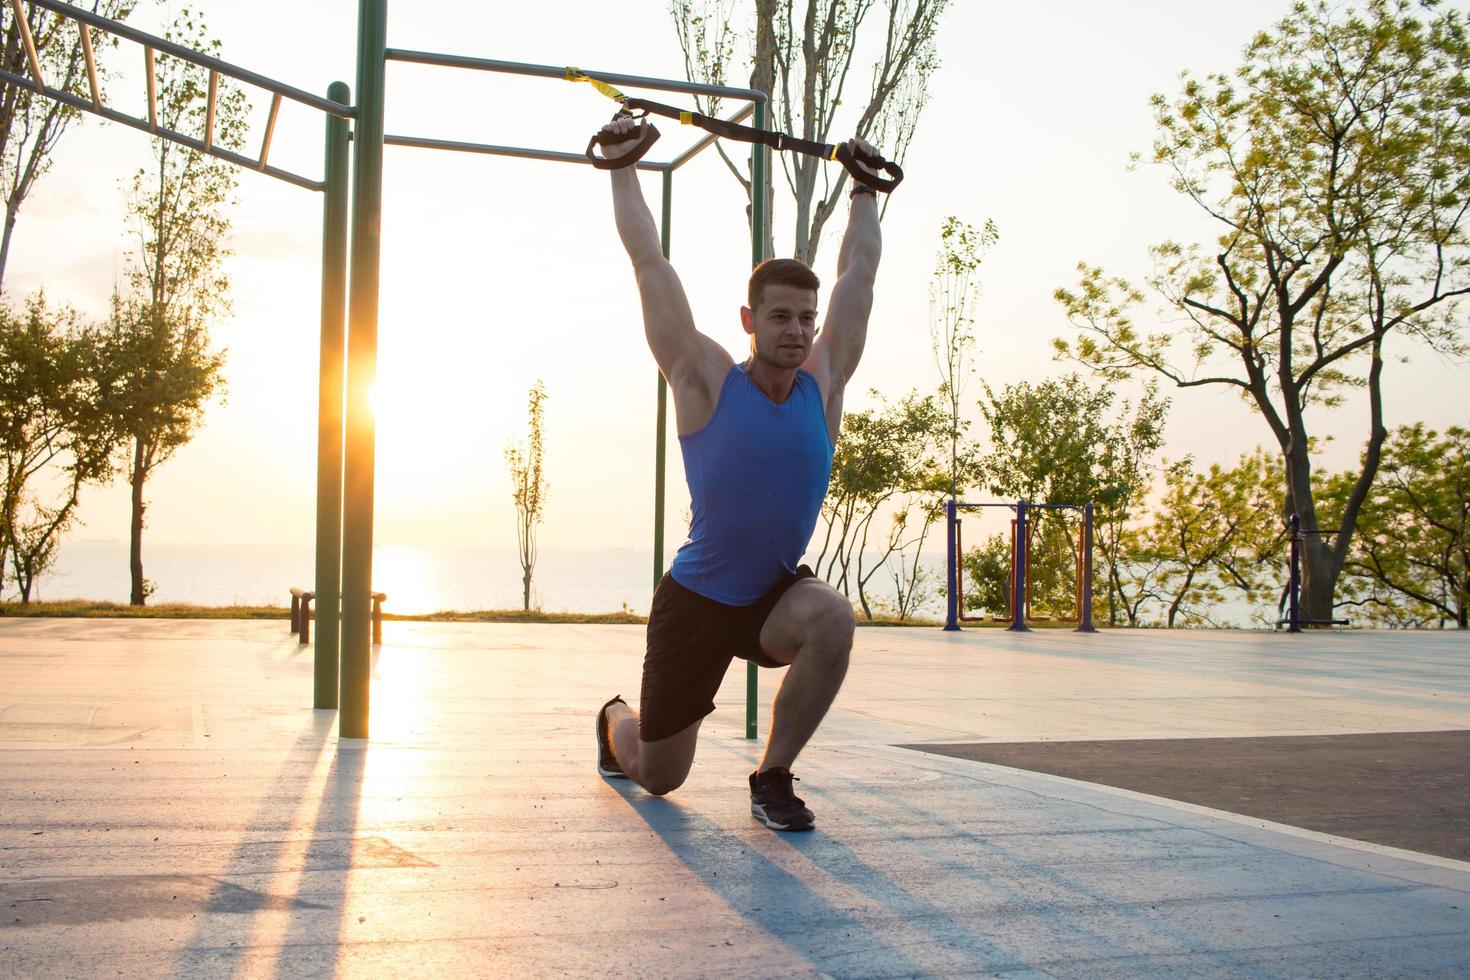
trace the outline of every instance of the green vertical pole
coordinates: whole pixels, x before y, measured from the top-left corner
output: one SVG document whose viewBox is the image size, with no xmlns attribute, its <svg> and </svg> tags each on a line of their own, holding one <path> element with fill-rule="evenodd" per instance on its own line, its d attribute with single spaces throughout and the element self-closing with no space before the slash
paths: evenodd
<svg viewBox="0 0 1470 980">
<path fill-rule="evenodd" d="M 338 684 L 341 553 L 344 342 L 347 267 L 349 121 L 328 114 L 326 122 L 324 217 L 323 222 L 317 490 L 315 563 L 316 629 L 314 639 L 314 708 L 337 708 Z M 348 84 L 338 81 L 328 87 L 327 98 L 345 106 L 351 103 Z"/>
<path fill-rule="evenodd" d="M 369 726 L 370 631 L 374 503 L 375 427 L 367 396 L 376 373 L 379 285 L 384 91 L 387 0 L 360 0 L 357 87 L 359 105 L 354 140 L 349 322 L 348 326 L 344 479 L 340 738 L 367 738 Z"/>
<path fill-rule="evenodd" d="M 751 217 L 752 258 L 753 266 L 761 264 L 765 257 L 765 236 L 767 193 L 767 148 L 757 143 L 753 148 L 752 166 Z M 746 695 L 746 739 L 756 739 L 757 733 L 758 669 L 754 663 L 747 662 Z M 754 107 L 753 126 L 760 131 L 766 128 L 766 106 L 764 102 L 757 102 Z"/>
<path fill-rule="evenodd" d="M 657 588 L 664 571 L 664 551 L 667 403 L 667 382 L 660 372 L 657 380 L 655 490 L 654 527 L 654 564 L 653 587 Z M 670 258 L 670 231 L 672 200 L 672 171 L 665 168 L 663 172 L 662 193 L 661 242 L 664 259 Z"/>
</svg>

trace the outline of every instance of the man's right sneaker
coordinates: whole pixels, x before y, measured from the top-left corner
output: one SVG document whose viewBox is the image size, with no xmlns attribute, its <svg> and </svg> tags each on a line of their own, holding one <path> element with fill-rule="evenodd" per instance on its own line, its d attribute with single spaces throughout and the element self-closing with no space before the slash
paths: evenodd
<svg viewBox="0 0 1470 980">
<path fill-rule="evenodd" d="M 796 778 L 786 769 L 777 767 L 761 772 L 753 772 L 749 778 L 751 793 L 751 809 L 753 816 L 770 828 L 781 831 L 805 831 L 813 828 L 815 821 L 814 813 L 804 806 L 804 801 L 795 796 L 792 783 Z"/>
<path fill-rule="evenodd" d="M 608 721 L 608 710 L 614 703 L 627 704 L 620 696 L 615 696 L 603 705 L 598 713 L 596 723 L 597 771 L 600 776 L 611 778 L 627 778 L 626 774 L 618 762 L 611 743 Z"/>
</svg>

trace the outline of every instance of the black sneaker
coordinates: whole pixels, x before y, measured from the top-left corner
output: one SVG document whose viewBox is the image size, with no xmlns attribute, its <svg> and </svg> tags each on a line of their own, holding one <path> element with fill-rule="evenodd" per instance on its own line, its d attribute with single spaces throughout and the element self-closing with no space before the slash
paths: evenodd
<svg viewBox="0 0 1470 980">
<path fill-rule="evenodd" d="M 754 816 L 768 827 L 780 831 L 805 831 L 813 828 L 815 821 L 814 813 L 804 806 L 804 801 L 794 795 L 792 783 L 798 780 L 786 769 L 777 767 L 763 772 L 752 773 L 749 778 L 751 793 L 751 811 Z"/>
<path fill-rule="evenodd" d="M 615 696 L 603 705 L 598 713 L 596 723 L 597 771 L 600 776 L 611 778 L 627 778 L 614 753 L 609 735 L 608 708 L 615 703 L 627 704 L 620 696 Z"/>
</svg>

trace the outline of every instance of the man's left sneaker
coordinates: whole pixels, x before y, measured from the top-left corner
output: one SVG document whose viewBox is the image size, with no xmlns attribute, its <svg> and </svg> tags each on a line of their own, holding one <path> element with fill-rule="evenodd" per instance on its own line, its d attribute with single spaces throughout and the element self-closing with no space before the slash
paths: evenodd
<svg viewBox="0 0 1470 980">
<path fill-rule="evenodd" d="M 792 783 L 798 780 L 786 769 L 777 767 L 761 772 L 753 772 L 749 778 L 751 793 L 751 807 L 752 815 L 770 828 L 780 831 L 805 831 L 813 828 L 815 821 L 814 813 L 804 806 L 804 801 L 795 796 Z"/>
<path fill-rule="evenodd" d="M 611 778 L 627 778 L 626 774 L 618 762 L 611 743 L 608 720 L 608 709 L 615 703 L 627 705 L 621 696 L 615 696 L 603 705 L 598 713 L 596 723 L 597 771 L 600 776 Z"/>
</svg>

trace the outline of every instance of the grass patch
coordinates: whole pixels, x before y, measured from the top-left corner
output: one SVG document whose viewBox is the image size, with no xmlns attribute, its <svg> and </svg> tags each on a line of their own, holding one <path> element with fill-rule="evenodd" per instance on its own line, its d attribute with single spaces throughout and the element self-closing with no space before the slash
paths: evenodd
<svg viewBox="0 0 1470 980">
<path fill-rule="evenodd" d="M 203 606 L 184 604 L 163 604 L 148 606 L 134 606 L 127 604 L 85 600 L 68 600 L 57 602 L 34 602 L 27 604 L 16 602 L 0 602 L 0 617 L 145 618 L 174 619 L 223 619 L 244 620 L 289 619 L 289 608 L 281 606 Z"/>
</svg>

